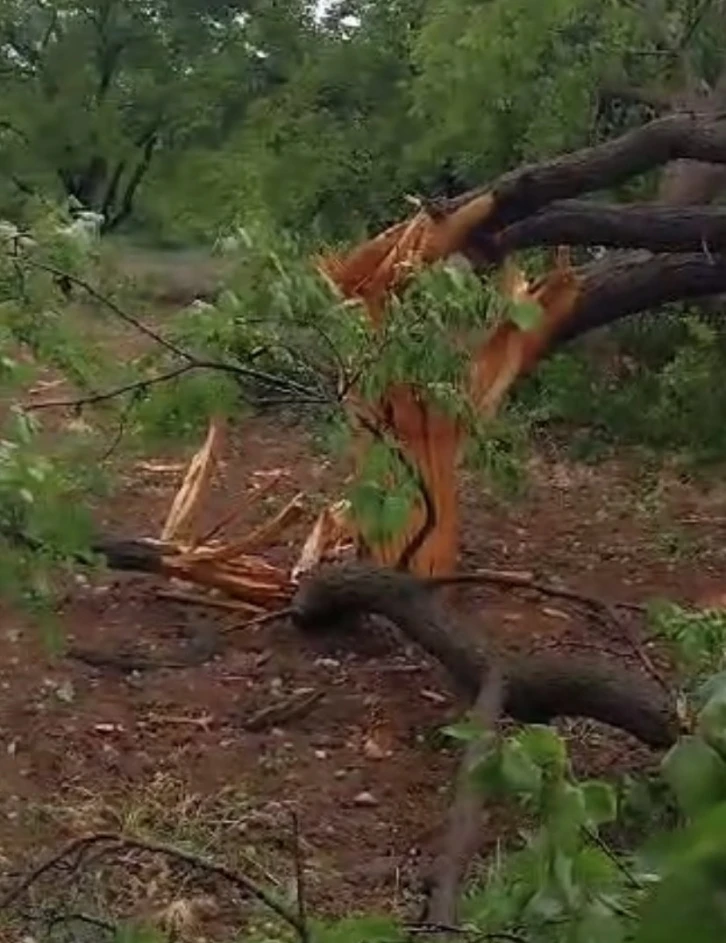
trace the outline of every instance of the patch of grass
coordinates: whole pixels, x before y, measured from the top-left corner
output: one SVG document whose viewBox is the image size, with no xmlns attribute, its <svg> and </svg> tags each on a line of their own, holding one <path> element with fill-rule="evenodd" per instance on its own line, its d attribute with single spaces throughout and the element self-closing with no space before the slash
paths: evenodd
<svg viewBox="0 0 726 943">
<path fill-rule="evenodd" d="M 222 864 L 251 878 L 289 904 L 295 893 L 291 816 L 280 803 L 258 804 L 237 784 L 210 795 L 191 792 L 182 780 L 160 773 L 147 784 L 114 800 L 84 789 L 51 804 L 25 803 L 22 813 L 24 827 L 46 845 L 49 835 L 78 835 L 96 832 L 120 832 L 171 845 Z M 222 940 L 249 939 L 286 939 L 269 912 L 249 898 L 240 904 L 239 894 L 223 884 L 159 856 L 132 854 L 95 856 L 91 852 L 66 884 L 59 871 L 35 885 L 22 905 L 22 912 L 4 916 L 17 939 L 29 931 L 38 943 L 55 943 L 65 938 L 50 927 L 54 913 L 94 914 L 120 927 L 124 920 L 157 927 L 179 943 L 205 936 Z M 302 841 L 308 885 L 314 889 L 318 880 L 312 847 Z M 63 842 L 54 838 L 54 846 Z"/>
</svg>

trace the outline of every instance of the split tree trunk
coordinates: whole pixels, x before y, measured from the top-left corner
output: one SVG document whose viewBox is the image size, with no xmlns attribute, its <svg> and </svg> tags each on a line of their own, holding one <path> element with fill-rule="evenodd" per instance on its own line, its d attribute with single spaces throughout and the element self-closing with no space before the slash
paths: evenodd
<svg viewBox="0 0 726 943">
<path fill-rule="evenodd" d="M 539 324 L 528 332 L 503 319 L 473 356 L 468 394 L 485 416 L 494 416 L 514 383 L 531 370 L 553 345 L 621 317 L 671 301 L 708 296 L 726 290 L 726 258 L 718 252 L 726 246 L 726 211 L 705 209 L 679 210 L 664 206 L 618 207 L 579 203 L 571 199 L 590 191 L 604 189 L 660 165 L 686 160 L 670 173 L 668 186 L 680 203 L 689 191 L 684 176 L 693 184 L 694 166 L 700 175 L 700 195 L 707 199 L 726 172 L 726 123 L 691 113 L 677 112 L 605 144 L 507 173 L 490 187 L 434 204 L 354 250 L 346 259 L 322 259 L 320 267 L 344 296 L 364 302 L 374 327 L 383 325 L 387 298 L 404 285 L 414 269 L 462 252 L 478 269 L 501 266 L 515 249 L 535 245 L 603 245 L 649 250 L 633 253 L 616 253 L 607 261 L 577 270 L 560 264 L 538 282 L 511 287 L 511 293 L 538 303 L 541 313 Z M 426 400 L 426 391 L 400 384 L 386 392 L 379 404 L 369 404 L 381 435 L 392 435 L 415 468 L 428 494 L 412 512 L 407 527 L 394 539 L 370 548 L 374 562 L 407 568 L 418 574 L 443 574 L 455 569 L 458 548 L 457 471 L 465 431 Z M 412 555 L 406 552 L 423 532 L 425 536 Z M 719 165 L 705 179 L 703 164 Z"/>
</svg>

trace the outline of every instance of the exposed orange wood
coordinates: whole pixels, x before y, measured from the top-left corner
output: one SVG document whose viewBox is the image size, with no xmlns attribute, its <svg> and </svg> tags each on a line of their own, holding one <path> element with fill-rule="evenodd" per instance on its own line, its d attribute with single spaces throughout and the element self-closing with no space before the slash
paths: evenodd
<svg viewBox="0 0 726 943">
<path fill-rule="evenodd" d="M 215 466 L 215 455 L 220 449 L 225 430 L 225 422 L 219 418 L 214 418 L 210 423 L 206 440 L 201 449 L 192 457 L 183 483 L 176 495 L 162 530 L 161 537 L 162 541 L 172 541 L 179 537 L 184 528 L 193 526 L 196 513 L 211 481 Z"/>
<path fill-rule="evenodd" d="M 346 299 L 355 299 L 363 303 L 374 326 L 382 323 L 389 294 L 401 289 L 414 270 L 462 250 L 472 229 L 489 218 L 496 204 L 492 193 L 476 197 L 446 217 L 436 218 L 422 210 L 409 220 L 396 225 L 353 250 L 346 258 L 329 257 L 318 260 L 319 268 Z M 455 568 L 458 542 L 457 466 L 462 446 L 462 431 L 457 421 L 426 402 L 423 394 L 407 384 L 397 384 L 386 391 L 379 404 L 373 404 L 374 413 L 387 416 L 387 425 L 410 460 L 416 464 L 426 485 L 436 514 L 435 525 L 409 565 L 418 574 L 444 573 Z M 543 311 L 540 323 L 531 331 L 523 331 L 505 318 L 493 328 L 473 356 L 469 391 L 475 404 L 486 415 L 493 417 L 516 378 L 532 368 L 548 346 L 556 330 L 572 313 L 579 289 L 567 256 L 559 255 L 555 269 L 537 283 L 529 286 L 521 270 L 508 258 L 502 267 L 501 292 L 509 298 L 535 301 Z M 424 503 L 419 502 L 403 531 L 385 544 L 369 548 L 378 563 L 394 565 L 424 523 Z"/>
<path fill-rule="evenodd" d="M 428 575 L 452 571 L 456 565 L 458 545 L 458 502 L 456 469 L 461 433 L 454 419 L 430 404 L 411 386 L 400 384 L 390 390 L 387 399 L 391 409 L 392 423 L 397 439 L 409 458 L 419 470 L 428 490 L 436 515 L 435 526 L 410 563 L 409 569 L 419 575 Z M 387 565 L 396 565 L 410 540 L 420 531 L 425 519 L 424 503 L 419 501 L 413 509 L 407 525 L 399 534 L 384 544 L 371 548 L 374 561 Z"/>
<path fill-rule="evenodd" d="M 539 326 L 524 332 L 511 321 L 502 321 L 492 332 L 475 354 L 472 366 L 471 394 L 475 404 L 484 415 L 494 416 L 515 381 L 533 368 L 548 348 L 556 331 L 572 315 L 579 291 L 579 283 L 575 272 L 569 267 L 559 266 L 543 278 L 519 293 L 519 298 L 535 301 L 541 308 L 541 318 Z"/>
</svg>

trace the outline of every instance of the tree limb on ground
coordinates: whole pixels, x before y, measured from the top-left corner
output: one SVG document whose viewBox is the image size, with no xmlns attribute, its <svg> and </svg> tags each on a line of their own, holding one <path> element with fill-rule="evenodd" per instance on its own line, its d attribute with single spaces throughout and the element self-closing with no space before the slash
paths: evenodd
<svg viewBox="0 0 726 943">
<path fill-rule="evenodd" d="M 504 681 L 503 712 L 523 723 L 548 723 L 558 717 L 587 717 L 626 731 L 652 748 L 666 748 L 675 741 L 680 727 L 674 706 L 658 685 L 643 677 L 600 660 L 563 656 L 538 655 L 508 659 L 501 666 Z M 303 630 L 325 629 L 355 614 L 376 613 L 389 619 L 410 639 L 443 664 L 460 690 L 473 700 L 494 660 L 480 642 L 468 637 L 449 612 L 445 611 L 420 579 L 412 575 L 361 566 L 325 568 L 301 587 L 293 601 L 293 622 Z"/>
</svg>

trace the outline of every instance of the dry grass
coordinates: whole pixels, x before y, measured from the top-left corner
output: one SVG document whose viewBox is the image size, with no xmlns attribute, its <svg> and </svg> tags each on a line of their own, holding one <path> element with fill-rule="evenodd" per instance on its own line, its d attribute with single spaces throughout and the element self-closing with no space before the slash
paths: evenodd
<svg viewBox="0 0 726 943">
<path fill-rule="evenodd" d="M 20 910 L 0 922 L 0 940 L 22 940 L 29 929 L 37 943 L 87 938 L 63 936 L 63 923 L 50 924 L 62 914 L 90 915 L 113 926 L 128 922 L 157 928 L 178 943 L 200 943 L 211 938 L 221 940 L 265 939 L 274 927 L 275 939 L 284 940 L 286 931 L 273 921 L 269 912 L 251 900 L 241 900 L 217 879 L 207 877 L 163 856 L 125 852 L 115 855 L 94 851 L 85 856 L 81 865 L 68 870 L 54 869 L 31 889 Z M 146 786 L 114 801 L 82 788 L 53 804 L 26 804 L 22 812 L 29 830 L 57 835 L 74 835 L 113 831 L 171 845 L 242 872 L 284 901 L 294 902 L 295 886 L 290 810 L 278 803 L 254 804 L 239 786 L 230 786 L 213 795 L 191 793 L 182 780 L 161 773 Z M 306 880 L 314 886 L 323 879 L 323 869 L 311 864 L 312 849 L 303 842 L 302 851 L 306 858 Z M 112 935 L 101 933 L 93 940 L 113 939 Z"/>
</svg>

